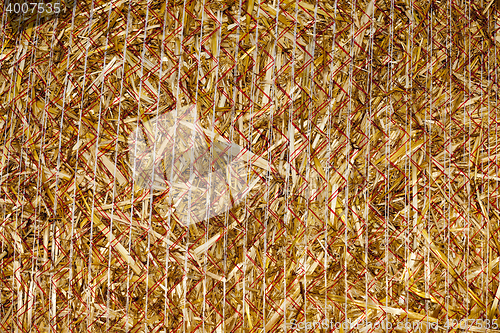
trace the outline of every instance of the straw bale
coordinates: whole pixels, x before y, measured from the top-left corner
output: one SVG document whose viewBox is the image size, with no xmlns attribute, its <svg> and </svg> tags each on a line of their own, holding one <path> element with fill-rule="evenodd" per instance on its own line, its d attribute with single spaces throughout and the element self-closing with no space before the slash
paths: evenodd
<svg viewBox="0 0 500 333">
<path fill-rule="evenodd" d="M 0 207 L 0 331 L 113 332 L 284 332 L 301 326 L 310 332 L 347 331 L 338 327 L 307 327 L 320 321 L 357 323 L 354 332 L 384 331 L 364 323 L 391 323 L 395 332 L 426 331 L 425 323 L 436 323 L 443 332 L 450 319 L 474 332 L 498 331 L 500 291 L 499 272 L 498 77 L 499 1 L 360 0 L 356 1 L 230 1 L 84 0 L 62 2 L 62 14 L 18 27 L 10 22 L 2 4 L 0 71 Z M 189 142 L 206 147 L 195 164 L 189 157 Z M 178 130 L 185 142 L 164 139 Z M 193 118 L 183 118 L 188 109 Z"/>
</svg>

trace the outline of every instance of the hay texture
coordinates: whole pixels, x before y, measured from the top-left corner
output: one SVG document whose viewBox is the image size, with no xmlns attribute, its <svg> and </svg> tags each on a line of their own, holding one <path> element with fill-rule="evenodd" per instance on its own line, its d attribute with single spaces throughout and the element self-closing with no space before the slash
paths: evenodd
<svg viewBox="0 0 500 333">
<path fill-rule="evenodd" d="M 101 1 L 63 1 L 61 15 L 19 25 L 11 24 L 2 2 L 0 73 L 0 332 L 286 332 L 302 330 L 310 332 L 394 332 L 468 330 L 497 333 L 500 301 L 499 268 L 500 244 L 498 110 L 499 1 L 358 0 L 352 1 L 231 0 Z M 335 323 L 358 324 L 348 329 Z"/>
</svg>

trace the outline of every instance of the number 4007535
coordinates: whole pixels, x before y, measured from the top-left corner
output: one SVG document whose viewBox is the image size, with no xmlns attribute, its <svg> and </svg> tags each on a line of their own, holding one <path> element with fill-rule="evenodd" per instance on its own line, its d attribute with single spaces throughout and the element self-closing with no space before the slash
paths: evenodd
<svg viewBox="0 0 500 333">
<path fill-rule="evenodd" d="M 21 3 L 17 2 L 9 2 L 5 9 L 7 13 L 14 14 L 29 14 L 27 15 L 36 14 L 44 14 L 48 15 L 55 14 L 59 14 L 61 10 L 60 2 L 56 2 L 52 3 L 50 2 L 46 3 L 42 2 L 25 2 Z"/>
</svg>

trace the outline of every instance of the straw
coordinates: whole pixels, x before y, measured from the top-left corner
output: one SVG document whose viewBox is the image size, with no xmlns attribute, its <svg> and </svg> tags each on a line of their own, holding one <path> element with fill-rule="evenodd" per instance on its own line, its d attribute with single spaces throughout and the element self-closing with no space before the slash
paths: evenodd
<svg viewBox="0 0 500 333">
<path fill-rule="evenodd" d="M 237 1 L 89 1 L 63 2 L 60 17 L 49 17 L 15 32 L 2 5 L 0 69 L 0 209 L 0 332 L 291 332 L 301 327 L 310 332 L 348 332 L 338 325 L 353 322 L 360 333 L 390 331 L 366 324 L 392 325 L 397 332 L 467 329 L 476 332 L 498 332 L 499 307 L 500 231 L 498 156 L 498 3 L 494 1 L 289 1 L 245 0 Z M 307 326 L 327 322 L 328 328 Z"/>
</svg>

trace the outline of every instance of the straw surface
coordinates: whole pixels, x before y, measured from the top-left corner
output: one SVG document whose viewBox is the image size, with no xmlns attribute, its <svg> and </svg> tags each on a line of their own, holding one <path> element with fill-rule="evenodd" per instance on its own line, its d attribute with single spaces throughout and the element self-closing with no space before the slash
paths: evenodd
<svg viewBox="0 0 500 333">
<path fill-rule="evenodd" d="M 19 28 L 11 22 L 2 3 L 0 71 L 0 208 L 0 332 L 283 332 L 301 328 L 311 332 L 349 330 L 334 323 L 356 322 L 356 332 L 381 332 L 388 322 L 396 332 L 457 329 L 468 325 L 473 332 L 498 331 L 500 291 L 499 274 L 500 242 L 498 112 L 498 1 L 385 1 L 195 0 L 172 1 L 85 1 L 63 2 L 61 15 Z M 183 125 L 183 142 L 168 129 Z M 181 117 L 186 109 L 192 110 L 199 123 Z M 192 143 L 203 147 L 191 156 Z"/>
</svg>

